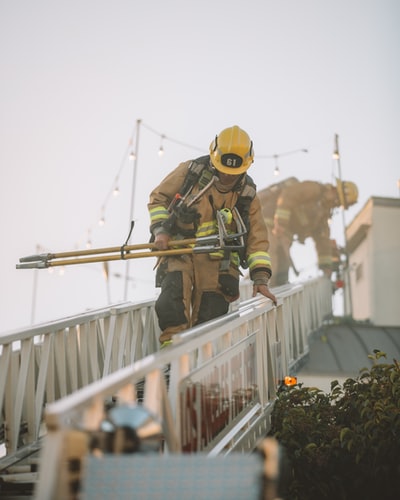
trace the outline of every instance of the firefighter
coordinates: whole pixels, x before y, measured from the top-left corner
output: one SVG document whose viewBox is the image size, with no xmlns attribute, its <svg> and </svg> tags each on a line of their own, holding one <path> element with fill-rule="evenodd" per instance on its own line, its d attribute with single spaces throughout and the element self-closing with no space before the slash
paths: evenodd
<svg viewBox="0 0 400 500">
<path fill-rule="evenodd" d="M 277 198 L 275 209 L 272 214 L 268 212 L 263 214 L 270 232 L 270 253 L 274 271 L 270 286 L 279 286 L 288 282 L 288 275 L 290 266 L 297 273 L 292 261 L 290 253 L 290 247 L 295 240 L 304 245 L 306 238 L 313 238 L 318 258 L 318 266 L 328 278 L 337 266 L 338 248 L 330 238 L 330 232 L 329 221 L 335 208 L 342 206 L 344 210 L 358 201 L 358 188 L 353 182 L 336 180 L 337 184 L 324 184 L 314 181 L 292 182 L 282 188 Z M 265 194 L 259 193 L 263 205 L 268 196 L 266 190 Z"/>
<path fill-rule="evenodd" d="M 173 335 L 190 327 L 220 316 L 228 312 L 229 304 L 239 298 L 239 287 L 240 267 L 248 267 L 253 284 L 253 296 L 259 293 L 271 299 L 276 306 L 276 298 L 270 291 L 268 285 L 271 274 L 271 265 L 268 249 L 269 245 L 267 228 L 262 215 L 260 202 L 256 194 L 256 188 L 251 178 L 246 173 L 254 158 L 253 145 L 249 135 L 236 125 L 223 130 L 210 144 L 209 155 L 179 164 L 151 193 L 148 205 L 152 237 L 157 250 L 167 250 L 170 239 L 195 238 L 218 234 L 217 211 L 223 213 L 227 231 L 237 232 L 235 220 L 231 215 L 235 206 L 247 228 L 244 253 L 217 251 L 209 253 L 162 257 L 158 263 L 156 275 L 156 285 L 162 288 L 156 303 L 156 311 L 161 331 L 160 342 L 162 347 L 170 343 Z M 191 207 L 190 200 L 197 200 Z M 177 201 L 186 200 L 177 206 Z"/>
</svg>

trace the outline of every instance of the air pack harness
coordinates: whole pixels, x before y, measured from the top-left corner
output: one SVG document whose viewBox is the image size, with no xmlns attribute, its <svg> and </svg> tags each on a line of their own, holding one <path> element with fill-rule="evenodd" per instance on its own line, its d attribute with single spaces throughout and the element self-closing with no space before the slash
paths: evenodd
<svg viewBox="0 0 400 500">
<path fill-rule="evenodd" d="M 210 156 L 206 155 L 198 158 L 192 161 L 188 168 L 188 172 L 181 187 L 168 208 L 171 214 L 168 219 L 159 225 L 172 235 L 176 229 L 176 223 L 178 219 L 182 222 L 188 224 L 193 224 L 195 232 L 197 229 L 197 224 L 200 216 L 194 206 L 193 206 L 200 198 L 213 184 L 217 180 L 214 167 L 211 166 L 210 160 Z M 250 205 L 256 194 L 256 186 L 250 176 L 245 174 L 244 181 L 242 176 L 235 189 L 239 192 L 239 196 L 235 206 L 232 212 L 233 217 L 236 223 L 238 232 L 234 235 L 229 235 L 226 233 L 223 216 L 217 210 L 216 214 L 220 238 L 224 238 L 227 241 L 240 237 L 241 240 L 236 249 L 240 258 L 240 265 L 244 268 L 248 267 L 245 252 L 247 238 L 247 234 L 250 228 L 250 219 L 249 217 Z M 184 203 L 196 184 L 199 184 L 199 192 L 188 203 Z M 234 249 L 226 247 L 224 259 L 220 266 L 227 268 L 227 253 Z M 185 238 L 190 235 L 184 234 Z M 222 230 L 225 234 L 220 234 Z"/>
</svg>

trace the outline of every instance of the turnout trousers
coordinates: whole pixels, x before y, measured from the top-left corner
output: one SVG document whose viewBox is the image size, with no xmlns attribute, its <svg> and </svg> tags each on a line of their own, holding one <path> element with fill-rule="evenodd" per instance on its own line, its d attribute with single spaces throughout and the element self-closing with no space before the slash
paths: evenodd
<svg viewBox="0 0 400 500">
<path fill-rule="evenodd" d="M 160 343 L 171 340 L 173 335 L 193 326 L 220 316 L 228 312 L 230 302 L 236 300 L 239 296 L 239 270 L 231 265 L 228 271 L 220 272 L 220 260 L 212 260 L 208 254 L 195 254 L 170 257 L 165 257 L 160 263 L 157 270 L 157 281 L 161 287 L 161 292 L 157 299 L 155 306 L 160 328 L 162 332 L 160 336 Z"/>
</svg>

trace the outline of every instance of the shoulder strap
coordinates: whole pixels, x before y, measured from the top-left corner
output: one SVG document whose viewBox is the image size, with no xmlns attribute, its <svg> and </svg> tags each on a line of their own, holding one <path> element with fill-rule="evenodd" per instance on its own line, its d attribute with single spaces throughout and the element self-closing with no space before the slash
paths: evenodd
<svg viewBox="0 0 400 500">
<path fill-rule="evenodd" d="M 246 174 L 243 185 L 244 184 L 239 196 L 239 200 L 243 198 L 243 202 L 251 202 L 254 198 L 256 195 L 256 185 L 252 178 L 247 174 Z"/>
<path fill-rule="evenodd" d="M 207 184 L 211 178 L 213 174 L 209 168 L 210 163 L 209 159 L 210 159 L 209 155 L 206 155 L 191 161 L 184 181 L 178 193 L 184 196 L 196 183 L 200 183 L 202 188 L 202 183 Z M 209 177 L 208 181 L 205 179 L 202 178 L 206 178 Z M 209 175 L 205 175 L 208 173 L 209 171 Z"/>
<path fill-rule="evenodd" d="M 182 196 L 192 187 L 197 183 L 199 183 L 201 188 L 208 184 L 214 174 L 210 166 L 210 155 L 205 155 L 194 160 L 193 159 L 188 168 L 188 172 L 185 178 L 184 182 L 179 191 Z M 251 177 L 247 173 L 242 184 L 241 182 L 240 193 L 236 205 L 243 219 L 242 211 L 243 211 L 247 208 L 248 213 L 249 206 L 256 194 L 256 185 Z"/>
</svg>

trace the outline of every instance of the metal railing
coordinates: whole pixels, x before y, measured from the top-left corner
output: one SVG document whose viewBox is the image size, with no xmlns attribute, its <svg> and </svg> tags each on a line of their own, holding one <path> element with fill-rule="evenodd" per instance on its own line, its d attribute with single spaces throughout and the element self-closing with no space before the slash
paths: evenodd
<svg viewBox="0 0 400 500">
<path fill-rule="evenodd" d="M 21 447 L 38 440 L 43 432 L 43 415 L 46 405 L 64 397 L 93 382 L 156 351 L 158 347 L 159 330 L 154 310 L 154 300 L 133 304 L 123 304 L 97 310 L 35 327 L 0 335 L 0 443 L 4 445 L 6 455 L 14 453 Z"/>
<path fill-rule="evenodd" d="M 37 498 L 72 498 L 71 493 L 82 478 L 85 457 L 94 452 L 91 443 L 107 416 L 107 409 L 111 404 L 132 407 L 140 396 L 143 407 L 160 422 L 164 453 L 202 452 L 212 456 L 238 451 L 251 451 L 259 440 L 267 433 L 276 392 L 282 378 L 295 370 L 298 364 L 308 353 L 307 336 L 321 325 L 325 316 L 331 314 L 331 289 L 328 280 L 319 279 L 299 285 L 275 289 L 279 304 L 275 308 L 270 301 L 261 296 L 241 302 L 238 308 L 225 316 L 196 327 L 176 336 L 171 347 L 149 355 L 47 406 L 45 416 L 47 429 L 41 459 L 41 469 L 47 472 L 40 477 L 36 493 Z"/>
<path fill-rule="evenodd" d="M 230 314 L 176 336 L 172 347 L 158 353 L 159 330 L 154 309 L 154 301 L 113 306 L 28 329 L 0 335 L 0 437 L 7 453 L 0 461 L 0 466 L 27 444 L 37 442 L 42 436 L 44 445 L 41 466 L 47 473 L 38 486 L 38 498 L 52 498 L 55 485 L 62 485 L 65 468 L 56 469 L 65 458 L 65 441 L 75 432 L 87 434 L 95 430 L 105 415 L 105 403 L 116 398 L 118 403 L 135 401 L 139 387 L 144 405 L 162 420 L 166 452 L 205 451 L 211 454 L 227 453 L 232 450 L 250 450 L 257 438 L 266 432 L 269 414 L 279 381 L 285 375 L 294 370 L 308 352 L 307 336 L 320 326 L 325 316 L 331 313 L 331 286 L 329 280 L 317 279 L 302 284 L 282 287 L 273 290 L 278 298 L 278 307 L 273 307 L 270 301 L 262 297 L 249 299 L 251 286 L 242 285 L 242 295 L 245 299 Z M 64 481 L 71 482 L 71 477 L 64 476 Z M 169 370 L 166 380 L 165 373 L 168 366 Z"/>
</svg>

